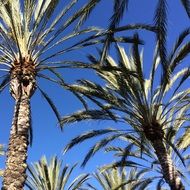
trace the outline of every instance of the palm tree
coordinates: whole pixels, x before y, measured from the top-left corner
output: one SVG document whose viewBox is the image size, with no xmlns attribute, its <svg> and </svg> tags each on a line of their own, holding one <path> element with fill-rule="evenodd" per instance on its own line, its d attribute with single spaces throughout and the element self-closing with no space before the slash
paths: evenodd
<svg viewBox="0 0 190 190">
<path fill-rule="evenodd" d="M 100 30 L 94 27 L 84 28 L 86 29 L 75 28 L 76 22 L 80 22 L 81 15 L 91 7 L 91 3 L 87 3 L 76 11 L 75 8 L 77 1 L 73 0 L 61 10 L 58 6 L 62 7 L 61 1 L 57 0 L 40 1 L 32 0 L 26 0 L 22 1 L 18 0 L 13 1 L 9 0 L 1 1 L 0 10 L 0 38 L 1 42 L 0 47 L 0 57 L 1 71 L 6 72 L 7 73 L 0 78 L 3 78 L 0 87 L 0 93 L 10 83 L 10 92 L 15 101 L 15 108 L 10 135 L 9 144 L 7 153 L 6 168 L 4 174 L 2 190 L 22 189 L 26 178 L 25 172 L 27 165 L 26 165 L 29 130 L 31 126 L 30 100 L 37 87 L 40 90 L 50 104 L 58 119 L 60 119 L 57 111 L 51 100 L 45 92 L 41 90 L 37 84 L 37 77 L 41 77 L 50 80 L 52 80 L 40 72 L 45 70 L 58 68 L 67 67 L 71 62 L 62 60 L 60 56 L 69 51 L 83 46 L 83 42 L 74 44 L 70 43 L 70 47 L 64 47 L 65 42 L 76 36 L 99 32 Z M 70 11 L 75 10 L 71 17 L 67 15 Z M 66 29 L 68 34 L 63 34 Z"/>
<path fill-rule="evenodd" d="M 36 190 L 67 190 L 65 189 L 72 190 L 78 190 L 82 189 L 83 184 L 88 180 L 89 176 L 88 174 L 82 174 L 78 176 L 72 181 L 71 181 L 69 186 L 68 182 L 71 180 L 71 176 L 76 166 L 77 165 L 70 167 L 66 165 L 63 168 L 62 161 L 60 160 L 55 156 L 52 157 L 49 163 L 48 163 L 46 158 L 44 155 L 39 161 L 35 163 L 30 166 L 28 166 L 28 172 L 29 172 L 26 183 L 26 186 L 31 190 L 35 189 Z"/>
<path fill-rule="evenodd" d="M 173 49 L 167 58 L 168 66 L 167 71 L 163 73 L 170 73 L 167 77 L 164 75 L 157 75 L 157 68 L 159 68 L 160 60 L 159 51 L 156 47 L 152 68 L 149 79 L 144 78 L 143 64 L 142 55 L 140 55 L 138 45 L 134 44 L 132 48 L 132 53 L 128 56 L 123 48 L 117 45 L 117 50 L 119 58 L 118 64 L 109 56 L 103 66 L 98 66 L 95 57 L 91 56 L 89 57 L 92 62 L 92 67 L 101 78 L 103 78 L 107 85 L 104 87 L 94 82 L 86 80 L 80 80 L 78 84 L 70 85 L 68 88 L 80 93 L 84 97 L 88 98 L 100 108 L 98 109 L 89 109 L 86 105 L 86 110 L 79 111 L 63 118 L 61 123 L 69 123 L 88 119 L 101 120 L 112 120 L 129 124 L 140 138 L 142 143 L 149 141 L 154 150 L 162 169 L 164 179 L 169 184 L 170 188 L 175 190 L 184 189 L 179 173 L 176 169 L 171 156 L 168 152 L 168 146 L 171 146 L 180 157 L 180 155 L 176 148 L 168 139 L 165 132 L 169 125 L 169 130 L 170 138 L 173 138 L 175 133 L 175 128 L 173 128 L 173 123 L 177 123 L 176 125 L 180 128 L 184 123 L 188 116 L 189 102 L 189 89 L 178 92 L 181 86 L 190 74 L 189 68 L 185 68 L 179 71 L 175 70 L 179 64 L 189 53 L 190 47 L 189 42 L 184 44 L 184 40 L 187 35 L 189 35 L 190 30 L 186 29 L 179 37 Z M 74 139 L 66 148 L 66 151 L 76 144 L 92 137 L 99 135 L 113 132 L 113 129 L 105 129 L 101 130 L 95 130 L 92 132 L 80 136 Z M 87 159 L 94 154 L 93 148 L 87 156 Z M 98 146 L 92 147 L 95 149 L 101 148 L 102 144 Z M 156 82 L 159 78 L 160 82 L 158 86 Z M 113 137 L 109 139 L 117 138 L 118 134 Z M 107 144 L 109 140 L 102 143 L 103 144 Z M 174 91 L 170 90 L 173 85 Z M 175 81 L 179 81 L 178 85 Z"/>
<path fill-rule="evenodd" d="M 85 166 L 89 160 L 93 156 L 102 149 L 107 153 L 113 153 L 110 155 L 114 156 L 115 161 L 102 167 L 101 171 L 125 167 L 130 168 L 138 168 L 140 174 L 144 174 L 142 180 L 133 187 L 138 188 L 141 184 L 144 188 L 145 183 L 148 186 L 153 185 L 160 189 L 163 187 L 167 186 L 165 182 L 163 172 L 159 161 L 151 144 L 147 139 L 142 139 L 141 133 L 136 133 L 135 130 L 120 128 L 115 129 L 111 128 L 106 129 L 89 131 L 71 140 L 65 149 L 65 152 L 72 148 L 74 146 L 84 141 L 89 140 L 93 137 L 99 136 L 103 136 L 103 138 L 99 139 L 90 149 L 87 153 L 82 163 L 82 166 Z M 172 159 L 177 171 L 181 178 L 185 181 L 188 179 L 188 171 L 184 166 L 189 163 L 189 153 L 185 152 L 190 144 L 188 138 L 188 133 L 184 133 L 184 135 L 179 138 L 174 138 L 181 134 L 181 130 L 179 133 L 179 124 L 180 126 L 182 121 L 178 120 L 173 128 L 172 126 L 166 128 L 165 133 L 166 140 L 170 145 L 167 146 L 168 154 Z M 173 145 L 176 144 L 176 147 Z M 118 146 L 115 145 L 118 144 Z"/>
<path fill-rule="evenodd" d="M 71 0 L 70 3 L 61 9 L 62 5 L 60 0 L 50 0 L 46 1 L 42 0 L 26 0 L 22 1 L 18 0 L 13 1 L 7 0 L 0 3 L 0 38 L 1 42 L 0 49 L 0 56 L 1 66 L 0 70 L 7 73 L 1 77 L 0 93 L 10 84 L 10 92 L 15 101 L 15 108 L 7 155 L 6 168 L 4 174 L 3 185 L 3 189 L 22 189 L 26 177 L 25 173 L 26 165 L 28 141 L 29 133 L 31 117 L 30 110 L 30 100 L 37 87 L 50 105 L 54 112 L 58 120 L 60 120 L 60 116 L 55 106 L 49 97 L 37 84 L 37 78 L 43 78 L 47 80 L 58 84 L 60 82 L 44 74 L 43 71 L 54 72 L 54 69 L 64 68 L 83 67 L 79 62 L 63 60 L 62 55 L 73 50 L 98 43 L 104 43 L 102 39 L 97 38 L 107 35 L 110 31 L 104 31 L 95 27 L 89 27 L 81 30 L 81 26 L 87 17 L 89 12 L 91 11 L 98 1 L 96 0 L 91 0 L 80 8 L 75 10 L 78 5 L 78 0 Z M 134 25 L 118 29 L 118 32 L 126 29 L 145 28 L 153 30 L 155 28 L 147 26 Z M 84 38 L 75 43 L 71 41 L 69 47 L 63 45 L 68 45 L 68 41 L 80 35 L 84 35 Z M 133 43 L 133 38 L 116 39 L 112 38 L 112 41 L 121 41 Z M 77 93 L 71 92 L 81 100 Z M 68 15 L 72 12 L 71 16 Z M 68 32 L 65 36 L 66 31 Z"/>
<path fill-rule="evenodd" d="M 140 171 L 140 172 L 135 168 L 130 169 L 129 172 L 126 172 L 126 168 L 124 166 L 122 169 L 114 168 L 105 170 L 99 169 L 98 172 L 94 173 L 93 175 L 94 177 L 101 186 L 103 190 L 127 190 L 142 189 L 144 190 L 149 184 L 151 180 L 150 178 L 145 179 L 143 176 L 145 171 Z M 97 188 L 90 184 L 88 184 L 89 188 L 93 190 L 97 190 Z"/>
</svg>

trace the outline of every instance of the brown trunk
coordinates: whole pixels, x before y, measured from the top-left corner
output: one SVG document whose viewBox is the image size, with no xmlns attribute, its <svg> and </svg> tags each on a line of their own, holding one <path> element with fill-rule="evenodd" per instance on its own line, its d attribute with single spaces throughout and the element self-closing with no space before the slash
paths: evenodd
<svg viewBox="0 0 190 190">
<path fill-rule="evenodd" d="M 171 189 L 172 190 L 183 190 L 185 189 L 182 183 L 178 173 L 169 154 L 168 153 L 164 144 L 162 140 L 157 140 L 159 139 L 152 141 L 152 144 L 154 148 L 162 169 L 163 171 L 164 177 L 166 181 L 169 185 Z"/>
<path fill-rule="evenodd" d="M 3 190 L 21 190 L 23 189 L 26 177 L 26 170 L 27 166 L 26 161 L 27 157 L 28 137 L 28 132 L 30 125 L 30 101 L 28 97 L 24 94 L 23 94 L 19 101 L 16 102 L 14 116 L 11 130 L 10 135 L 9 144 L 6 163 L 6 168 L 4 173 L 3 184 Z"/>
<path fill-rule="evenodd" d="M 15 110 L 10 134 L 9 145 L 7 154 L 6 167 L 3 177 L 3 185 L 2 190 L 21 190 L 23 189 L 26 177 L 26 170 L 27 166 L 26 161 L 27 157 L 28 139 L 28 134 L 30 126 L 30 99 L 34 92 L 36 88 L 35 71 L 35 66 L 29 56 L 27 59 L 23 58 L 20 62 L 15 61 L 13 66 L 10 72 L 11 79 L 10 86 L 10 92 L 12 96 L 15 100 Z"/>
<path fill-rule="evenodd" d="M 163 176 L 165 180 L 168 184 L 170 186 L 171 190 L 183 190 L 185 189 L 181 181 L 181 179 L 172 160 L 170 155 L 169 155 L 165 145 L 164 142 L 164 132 L 160 124 L 156 122 L 153 122 L 152 125 L 144 127 L 144 130 L 146 137 L 151 143 L 154 149 L 159 162 L 161 166 L 163 172 Z"/>
</svg>

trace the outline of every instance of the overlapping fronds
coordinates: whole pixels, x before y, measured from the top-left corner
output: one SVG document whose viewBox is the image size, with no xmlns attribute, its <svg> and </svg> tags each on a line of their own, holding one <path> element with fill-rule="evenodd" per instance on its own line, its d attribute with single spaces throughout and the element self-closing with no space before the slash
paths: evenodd
<svg viewBox="0 0 190 190">
<path fill-rule="evenodd" d="M 0 24 L 1 33 L 0 37 L 3 43 L 1 43 L 1 60 L 3 57 L 5 63 L 10 64 L 16 59 L 21 59 L 22 57 L 26 57 L 30 56 L 34 60 L 36 64 L 40 64 L 42 55 L 44 60 L 42 61 L 48 60 L 53 57 L 63 54 L 67 50 L 64 47 L 65 42 L 71 38 L 80 35 L 92 32 L 98 32 L 101 31 L 97 28 L 93 27 L 76 31 L 71 31 L 74 29 L 70 29 L 70 31 L 63 35 L 64 31 L 71 26 L 74 28 L 73 23 L 79 21 L 81 16 L 85 10 L 89 7 L 88 3 L 82 7 L 77 10 L 73 8 L 78 2 L 77 0 L 73 0 L 67 5 L 62 9 L 58 11 L 58 5 L 62 2 L 58 0 L 36 1 L 26 0 L 22 2 L 18 0 L 14 1 L 7 1 L 1 5 L 0 10 L 1 26 Z M 57 52 L 51 53 L 52 48 L 56 47 L 62 47 L 61 50 L 57 50 Z M 68 17 L 68 12 L 75 10 L 75 13 Z M 63 19 L 67 17 L 66 21 Z M 46 54 L 48 51 L 48 55 Z"/>
<path fill-rule="evenodd" d="M 85 165 L 92 156 L 98 151 L 106 147 L 115 140 L 126 138 L 126 151 L 128 147 L 133 146 L 133 150 L 131 154 L 127 152 L 122 153 L 123 155 L 122 162 L 117 162 L 114 166 L 122 164 L 129 166 L 134 165 L 138 166 L 138 163 L 127 159 L 131 156 L 137 159 L 137 153 L 134 152 L 134 149 L 138 150 L 138 154 L 139 158 L 143 158 L 151 154 L 147 150 L 154 150 L 155 144 L 152 143 L 152 139 L 157 138 L 156 133 L 162 140 L 163 145 L 168 151 L 168 155 L 174 158 L 174 168 L 175 166 L 175 159 L 179 159 L 183 165 L 187 161 L 182 153 L 185 148 L 190 146 L 180 142 L 187 137 L 185 135 L 180 139 L 176 139 L 177 135 L 187 121 L 189 114 L 189 89 L 181 89 L 182 84 L 185 83 L 189 76 L 189 68 L 176 69 L 188 54 L 188 44 L 183 41 L 188 31 L 182 33 L 178 39 L 177 45 L 174 46 L 173 55 L 168 65 L 170 72 L 169 78 L 165 77 L 161 77 L 162 80 L 158 81 L 158 77 L 162 76 L 161 74 L 163 67 L 161 67 L 162 60 L 160 58 L 160 54 L 158 50 L 159 46 L 156 47 L 152 67 L 150 70 L 149 78 L 145 78 L 145 72 L 146 66 L 143 62 L 143 57 L 139 50 L 138 44 L 134 43 L 130 56 L 125 52 L 124 48 L 118 45 L 116 47 L 118 58 L 117 62 L 109 56 L 106 58 L 104 66 L 97 65 L 98 60 L 93 56 L 89 56 L 89 60 L 96 66 L 92 67 L 100 78 L 104 79 L 105 86 L 88 80 L 79 80 L 77 84 L 67 86 L 80 94 L 85 101 L 89 100 L 97 105 L 96 114 L 99 110 L 100 116 L 83 117 L 83 113 L 89 113 L 94 110 L 89 108 L 86 110 L 69 115 L 62 118 L 62 123 L 70 123 L 82 120 L 103 120 L 108 118 L 128 124 L 124 130 L 111 133 L 107 135 L 92 146 L 81 165 Z M 85 133 L 71 141 L 67 146 L 66 150 L 71 148 L 75 145 L 97 135 L 92 135 L 86 138 Z M 152 162 L 157 163 L 157 171 L 159 171 L 161 181 L 163 181 L 162 171 L 158 169 L 160 160 L 156 159 Z M 130 128 L 134 135 L 127 136 L 130 132 Z M 90 134 L 96 134 L 92 131 Z M 139 38 L 136 34 L 135 38 Z M 167 61 L 170 58 L 166 57 Z M 146 144 L 149 148 L 144 146 Z M 79 117 L 74 117 L 79 115 Z M 180 176 L 182 176 L 179 171 Z"/>
<path fill-rule="evenodd" d="M 89 178 L 89 174 L 82 174 L 76 177 L 74 180 L 70 181 L 71 179 L 71 175 L 76 166 L 77 165 L 70 167 L 66 165 L 63 168 L 62 161 L 60 160 L 56 157 L 55 156 L 51 158 L 50 162 L 48 163 L 46 158 L 45 156 L 40 159 L 40 161 L 35 163 L 30 166 L 28 166 L 28 175 L 26 183 L 26 185 L 29 189 L 34 190 L 32 189 L 45 190 L 43 189 L 52 190 L 56 189 L 63 190 L 67 189 L 70 190 L 75 190 L 79 189 L 83 186 L 85 181 Z"/>
<path fill-rule="evenodd" d="M 165 124 L 168 119 L 168 113 L 173 109 L 173 105 L 178 106 L 184 106 L 184 101 L 187 101 L 189 91 L 182 91 L 178 93 L 177 92 L 182 84 L 189 77 L 189 68 L 185 68 L 174 73 L 175 69 L 187 54 L 182 57 L 180 55 L 184 54 L 183 49 L 179 49 L 179 56 L 181 59 L 174 58 L 176 65 L 173 60 L 168 68 L 172 71 L 169 82 L 165 77 L 157 87 L 155 85 L 155 74 L 160 62 L 159 56 L 156 52 L 153 67 L 150 74 L 150 78 L 146 79 L 144 76 L 143 66 L 143 61 L 139 52 L 137 44 L 133 44 L 132 53 L 129 57 L 121 46 L 117 46 L 118 58 L 119 65 L 109 56 L 106 61 L 106 66 L 97 66 L 98 60 L 94 60 L 94 67 L 92 67 L 102 79 L 106 82 L 106 86 L 104 87 L 96 83 L 86 80 L 79 80 L 78 84 L 68 85 L 70 89 L 81 94 L 95 103 L 100 108 L 99 113 L 96 109 L 93 116 L 89 117 L 89 113 L 93 113 L 93 110 L 89 110 L 76 113 L 73 115 L 64 117 L 61 121 L 67 123 L 87 119 L 97 119 L 101 117 L 105 119 L 110 116 L 119 121 L 123 120 L 126 122 L 130 123 L 135 121 L 138 127 L 139 123 L 146 125 L 150 124 L 154 120 L 159 120 L 159 122 Z M 118 111 L 126 114 L 126 117 L 116 116 Z M 164 102 L 168 94 L 171 96 L 170 101 Z M 173 96 L 167 92 L 173 87 Z M 180 107 L 174 111 L 178 112 L 181 107 Z M 188 47 L 188 44 L 184 45 Z"/>
<path fill-rule="evenodd" d="M 38 1 L 34 0 L 26 0 L 22 1 L 18 0 L 13 1 L 7 0 L 8 1 L 3 1 L 0 7 L 0 64 L 1 66 L 0 71 L 6 72 L 8 73 L 1 82 L 0 87 L 0 93 L 9 84 L 10 78 L 10 70 L 14 68 L 15 62 L 19 63 L 25 60 L 29 61 L 34 65 L 35 75 L 40 78 L 44 78 L 55 83 L 60 84 L 60 76 L 57 80 L 43 74 L 41 72 L 45 70 L 54 71 L 51 69 L 72 68 L 84 68 L 91 67 L 91 65 L 85 64 L 80 64 L 80 62 L 68 61 L 64 61 L 64 54 L 73 50 L 75 50 L 100 43 L 105 43 L 104 37 L 115 32 L 118 32 L 126 30 L 143 29 L 154 30 L 154 27 L 147 25 L 136 24 L 123 27 L 115 28 L 111 31 L 107 30 L 103 30 L 97 27 L 82 27 L 82 25 L 92 11 L 100 0 L 91 0 L 85 4 L 80 2 L 77 0 L 72 0 L 67 4 L 59 0 Z M 119 4 L 115 0 L 115 13 L 112 18 L 112 25 L 118 23 L 124 12 L 123 5 L 128 2 L 122 0 Z M 142 40 L 124 36 L 122 37 L 113 37 L 110 42 L 115 42 L 134 43 L 143 44 Z M 59 113 L 51 98 L 46 95 L 48 94 L 40 90 L 51 107 L 60 123 L 60 118 Z M 70 90 L 83 104 L 85 107 L 85 101 L 80 97 L 79 93 L 75 92 L 75 88 L 70 88 L 64 84 L 66 89 Z M 107 108 L 105 111 L 113 119 L 115 116 L 111 114 Z M 87 112 L 85 117 L 89 117 L 93 113 Z M 80 37 L 78 41 L 76 37 Z"/>
<path fill-rule="evenodd" d="M 97 181 L 101 186 L 103 190 L 121 190 L 144 189 L 148 186 L 149 183 L 146 183 L 147 185 L 144 183 L 151 179 L 145 179 L 143 176 L 143 174 L 147 171 L 140 171 L 140 172 L 135 168 L 129 170 L 126 168 L 119 169 L 117 168 L 110 169 L 103 171 L 101 171 L 101 168 L 93 175 Z M 89 184 L 89 188 L 92 189 L 97 190 L 93 185 Z"/>
</svg>

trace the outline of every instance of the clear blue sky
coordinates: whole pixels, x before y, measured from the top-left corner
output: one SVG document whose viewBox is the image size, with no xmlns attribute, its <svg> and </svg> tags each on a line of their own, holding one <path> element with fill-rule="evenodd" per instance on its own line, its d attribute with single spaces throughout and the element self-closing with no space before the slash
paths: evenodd
<svg viewBox="0 0 190 190">
<path fill-rule="evenodd" d="M 65 126 L 62 133 L 58 126 L 56 118 L 51 109 L 38 90 L 35 94 L 32 98 L 31 104 L 32 108 L 33 145 L 28 152 L 28 163 L 39 160 L 44 153 L 48 157 L 54 155 L 58 155 L 63 159 L 65 164 L 72 164 L 82 160 L 87 150 L 92 146 L 95 141 L 88 141 L 88 143 L 84 143 L 70 151 L 64 156 L 60 155 L 63 148 L 72 138 L 81 133 L 90 129 L 99 129 L 102 127 L 117 127 L 117 124 L 110 122 L 81 122 Z M 63 115 L 70 113 L 82 108 L 81 104 L 77 100 L 74 96 L 59 87 L 44 80 L 40 80 L 39 83 L 43 90 L 45 90 L 53 100 Z M 122 22 L 121 25 L 132 23 L 138 23 L 142 22 L 147 23 L 151 23 L 153 19 L 153 14 L 155 6 L 156 0 L 129 0 L 129 9 Z M 169 28 L 168 47 L 171 48 L 171 43 L 173 43 L 179 32 L 189 26 L 190 22 L 181 5 L 180 0 L 169 0 L 169 18 L 168 22 Z M 13 112 L 14 106 L 14 102 L 12 98 L 9 94 L 9 89 L 7 88 L 0 96 L 0 130 L 1 128 L 0 137 L 0 143 L 7 145 Z M 112 11 L 112 0 L 102 0 L 102 2 L 94 11 L 85 25 L 94 25 L 106 28 L 108 19 Z M 79 169 L 76 174 L 83 172 L 91 172 L 95 171 L 97 167 L 111 162 L 114 158 L 107 155 L 107 157 L 102 151 L 92 159 L 83 170 Z M 146 44 L 144 48 L 145 56 L 145 63 L 144 67 L 150 68 L 154 43 L 154 38 L 149 32 L 142 32 L 141 37 L 145 40 Z M 94 78 L 87 71 L 67 70 L 63 70 L 63 76 L 67 82 L 74 81 L 74 79 L 87 78 Z M 92 48 L 88 48 L 64 55 L 66 59 L 85 59 L 85 56 L 92 51 Z M 4 168 L 4 159 L 0 158 L 0 167 Z M 126 36 L 129 36 L 131 33 L 125 31 Z M 82 2 L 88 2 L 83 0 L 79 0 Z"/>
</svg>

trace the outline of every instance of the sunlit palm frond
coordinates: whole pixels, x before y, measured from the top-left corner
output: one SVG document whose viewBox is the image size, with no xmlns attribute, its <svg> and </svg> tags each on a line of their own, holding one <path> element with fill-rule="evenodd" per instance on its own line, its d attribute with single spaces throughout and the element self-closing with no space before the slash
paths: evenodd
<svg viewBox="0 0 190 190">
<path fill-rule="evenodd" d="M 136 168 L 133 168 L 128 171 L 128 169 L 126 168 L 119 169 L 117 168 L 110 169 L 102 171 L 101 172 L 101 168 L 97 171 L 99 172 L 94 173 L 94 177 L 104 190 L 129 190 L 134 189 L 135 186 L 137 188 L 141 186 L 147 179 L 145 179 L 143 178 L 143 174 L 145 171 L 138 172 Z M 89 185 L 90 189 L 92 189 L 93 185 Z M 145 185 L 144 188 L 145 190 Z"/>
<path fill-rule="evenodd" d="M 72 181 L 70 182 L 71 175 L 76 166 L 77 165 L 71 166 L 73 167 L 65 166 L 63 168 L 62 161 L 60 160 L 56 157 L 52 157 L 49 163 L 48 164 L 47 160 L 45 156 L 40 159 L 40 161 L 35 163 L 28 167 L 28 176 L 27 180 L 26 185 L 29 189 L 35 189 L 42 190 L 46 189 L 50 190 L 55 189 L 63 190 L 67 189 L 74 190 L 82 188 L 83 185 L 85 181 L 89 178 L 89 174 L 82 174 L 78 176 Z"/>
<path fill-rule="evenodd" d="M 95 33 L 101 31 L 97 28 L 91 28 L 82 30 L 78 32 L 71 32 L 65 36 L 63 34 L 64 31 L 74 23 L 77 19 L 79 20 L 82 15 L 84 10 L 88 9 L 88 4 L 79 9 L 65 21 L 63 18 L 72 10 L 73 10 L 78 1 L 73 0 L 60 11 L 56 11 L 61 1 L 58 0 L 38 1 L 39 2 L 26 0 L 22 2 L 18 0 L 12 1 L 7 0 L 6 2 L 1 5 L 0 9 L 1 25 L 0 24 L 1 31 L 0 36 L 4 45 L 4 49 L 7 51 L 1 51 L 2 55 L 5 55 L 11 58 L 10 62 L 21 59 L 24 57 L 32 57 L 37 65 L 41 61 L 41 57 L 44 56 L 47 50 L 49 55 L 51 48 L 63 46 L 63 43 L 73 37 L 80 35 L 84 33 L 89 33 L 94 31 Z M 61 52 L 57 53 L 53 53 L 54 57 L 63 53 Z M 51 55 L 47 56 L 51 58 Z M 52 22 L 52 17 L 54 18 Z M 72 26 L 75 27 L 75 25 Z"/>
<path fill-rule="evenodd" d="M 141 155 L 149 155 L 145 148 L 143 148 L 142 144 L 149 144 L 151 150 L 157 149 L 157 146 L 162 146 L 164 150 L 168 149 L 168 157 L 172 158 L 172 154 L 179 158 L 181 164 L 185 164 L 184 156 L 178 146 L 175 146 L 176 136 L 187 121 L 189 106 L 189 90 L 180 90 L 182 85 L 187 79 L 189 75 L 189 68 L 185 68 L 177 71 L 171 68 L 169 78 L 165 77 L 161 78 L 160 83 L 155 81 L 159 75 L 159 70 L 165 69 L 160 66 L 161 62 L 160 55 L 158 50 L 159 46 L 156 47 L 155 54 L 153 61 L 153 65 L 148 80 L 145 76 L 145 69 L 146 65 L 143 64 L 143 60 L 139 50 L 138 44 L 133 44 L 131 55 L 128 55 L 122 47 L 116 45 L 118 56 L 118 62 L 109 56 L 106 60 L 106 66 L 110 69 L 104 69 L 105 66 L 93 67 L 96 72 L 104 81 L 105 85 L 103 86 L 91 81 L 81 80 L 77 84 L 69 85 L 69 88 L 73 88 L 77 93 L 82 94 L 84 99 L 89 99 L 94 102 L 101 113 L 107 105 L 110 113 L 118 115 L 119 116 L 113 118 L 117 121 L 122 121 L 130 126 L 126 128 L 126 133 L 121 134 L 110 134 L 106 137 L 100 140 L 89 150 L 84 160 L 83 165 L 98 151 L 114 141 L 116 136 L 122 138 L 126 136 L 131 126 L 135 132 L 136 138 L 140 138 L 140 142 L 136 144 L 133 142 L 135 147 L 137 148 Z M 185 48 L 177 48 L 174 54 L 179 55 L 181 61 L 189 54 L 183 53 Z M 72 122 L 77 121 L 75 113 L 62 118 L 63 124 L 67 121 Z M 79 120 L 87 120 L 91 119 L 95 120 L 106 119 L 107 116 L 111 118 L 109 114 L 105 113 L 103 118 L 99 117 L 83 117 L 81 116 Z M 162 157 L 157 155 L 159 151 L 156 151 L 156 156 L 159 156 L 156 160 L 158 169 L 161 166 L 163 170 L 163 165 L 160 166 Z M 89 56 L 90 59 L 95 65 L 97 60 L 93 56 Z M 174 161 L 169 161 L 173 163 L 173 167 L 176 167 L 176 172 L 182 177 L 178 171 Z M 132 162 L 127 160 L 126 164 L 128 165 Z M 73 146 L 75 145 L 75 138 L 72 142 Z M 130 142 L 131 138 L 129 138 L 127 142 Z M 164 172 L 159 169 L 156 170 L 161 172 Z M 156 141 L 160 141 L 159 145 Z M 127 155 L 125 152 L 123 155 Z M 137 164 L 133 162 L 132 164 Z"/>
</svg>

